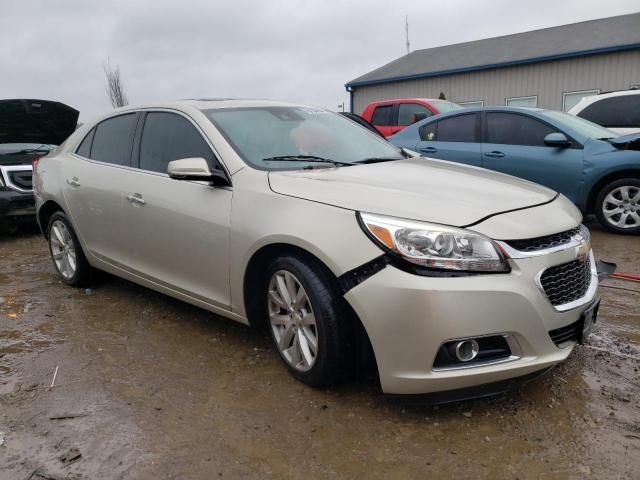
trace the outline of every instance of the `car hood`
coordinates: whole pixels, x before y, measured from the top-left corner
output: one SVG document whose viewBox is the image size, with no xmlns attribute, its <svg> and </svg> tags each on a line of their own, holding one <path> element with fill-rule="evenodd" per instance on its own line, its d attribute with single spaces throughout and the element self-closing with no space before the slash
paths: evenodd
<svg viewBox="0 0 640 480">
<path fill-rule="evenodd" d="M 616 148 L 623 150 L 640 150 L 640 133 L 635 133 L 626 135 L 614 138 L 608 141 Z"/>
<path fill-rule="evenodd" d="M 444 161 L 422 158 L 403 160 L 349 167 L 279 172 L 273 171 L 269 173 L 270 188 L 277 193 L 354 210 L 457 226 L 468 226 L 494 214 L 540 205 L 551 201 L 557 196 L 555 192 L 539 185 L 513 177 L 483 169 Z"/>
<path fill-rule="evenodd" d="M 12 99 L 10 100 L 0 100 L 0 143 L 17 143 L 48 144 L 59 145 L 76 129 L 79 111 L 59 102 L 43 100 L 21 99 Z"/>
</svg>

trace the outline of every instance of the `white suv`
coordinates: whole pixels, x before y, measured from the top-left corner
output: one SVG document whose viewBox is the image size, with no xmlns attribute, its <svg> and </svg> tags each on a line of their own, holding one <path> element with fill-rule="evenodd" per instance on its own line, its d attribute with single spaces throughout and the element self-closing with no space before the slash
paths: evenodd
<svg viewBox="0 0 640 480">
<path fill-rule="evenodd" d="M 527 181 L 473 167 L 412 156 L 343 116 L 319 108 L 265 101 L 188 101 L 120 109 L 80 129 L 52 154 L 37 162 L 34 181 L 39 224 L 48 240 L 54 265 L 64 282 L 73 286 L 87 283 L 93 268 L 103 270 L 243 323 L 266 326 L 285 365 L 295 377 L 312 386 L 326 386 L 353 369 L 360 351 L 372 351 L 384 392 L 409 394 L 456 390 L 455 396 L 482 395 L 503 389 L 505 380 L 533 375 L 564 360 L 592 325 L 597 311 L 597 279 L 589 235 L 575 206 L 562 195 Z"/>
<path fill-rule="evenodd" d="M 620 91 L 592 96 L 584 98 L 567 113 L 569 113 L 605 127 L 621 135 L 625 135 L 640 132 L 640 89 L 631 89 L 633 90 Z"/>
</svg>

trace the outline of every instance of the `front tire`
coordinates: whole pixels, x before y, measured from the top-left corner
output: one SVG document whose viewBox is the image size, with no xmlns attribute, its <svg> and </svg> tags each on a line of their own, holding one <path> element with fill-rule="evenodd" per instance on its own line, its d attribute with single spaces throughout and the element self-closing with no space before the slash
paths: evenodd
<svg viewBox="0 0 640 480">
<path fill-rule="evenodd" d="M 67 216 L 61 211 L 57 211 L 50 217 L 47 230 L 47 237 L 50 251 L 54 267 L 64 283 L 73 286 L 79 287 L 87 285 L 90 280 L 91 268 L 84 254 L 75 232 Z"/>
<path fill-rule="evenodd" d="M 640 234 L 640 179 L 634 178 L 618 179 L 608 184 L 601 190 L 596 199 L 595 208 L 595 212 L 599 221 L 604 228 L 612 232 L 624 234 Z"/>
<path fill-rule="evenodd" d="M 342 299 L 337 293 L 329 275 L 325 273 L 322 267 L 310 259 L 294 255 L 286 255 L 274 259 L 267 268 L 264 297 L 266 302 L 267 324 L 274 345 L 286 367 L 295 378 L 312 387 L 324 387 L 336 382 L 344 374 L 345 352 L 348 342 L 348 320 Z"/>
</svg>

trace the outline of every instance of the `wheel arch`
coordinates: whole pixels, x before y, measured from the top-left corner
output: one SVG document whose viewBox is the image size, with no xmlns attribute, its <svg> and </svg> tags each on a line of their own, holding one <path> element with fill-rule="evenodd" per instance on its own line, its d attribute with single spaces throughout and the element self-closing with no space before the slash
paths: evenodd
<svg viewBox="0 0 640 480">
<path fill-rule="evenodd" d="M 599 193 L 605 185 L 619 179 L 628 178 L 633 178 L 640 179 L 640 168 L 631 168 L 629 169 L 620 170 L 608 173 L 598 180 L 591 188 L 587 200 L 587 213 L 591 213 L 595 212 L 595 203 Z"/>
<path fill-rule="evenodd" d="M 64 214 L 64 209 L 56 202 L 52 200 L 47 200 L 39 209 L 37 215 L 39 225 L 42 232 L 46 239 L 47 236 L 47 232 L 49 220 L 53 214 L 57 211 L 62 211 Z"/>
<path fill-rule="evenodd" d="M 344 297 L 337 277 L 327 265 L 318 257 L 302 247 L 289 243 L 278 242 L 262 246 L 252 255 L 246 267 L 243 282 L 243 297 L 246 316 L 251 326 L 261 328 L 266 328 L 266 316 L 264 316 L 264 306 L 260 295 L 251 295 L 251 289 L 265 281 L 266 270 L 270 261 L 275 258 L 282 255 L 295 255 L 307 260 L 314 265 L 322 270 L 323 274 L 329 279 L 335 292 L 343 301 L 351 327 L 354 354 L 358 357 L 358 368 L 368 369 L 371 365 L 371 360 L 376 366 L 375 357 L 366 328 L 355 311 Z"/>
</svg>

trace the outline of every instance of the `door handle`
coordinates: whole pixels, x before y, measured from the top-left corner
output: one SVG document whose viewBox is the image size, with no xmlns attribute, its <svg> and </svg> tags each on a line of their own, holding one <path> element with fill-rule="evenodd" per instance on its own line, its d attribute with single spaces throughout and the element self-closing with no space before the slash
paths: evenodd
<svg viewBox="0 0 640 480">
<path fill-rule="evenodd" d="M 506 155 L 502 152 L 498 151 L 492 151 L 490 152 L 485 152 L 484 155 L 488 157 L 501 158 L 505 156 Z"/>
<path fill-rule="evenodd" d="M 73 179 L 68 179 L 66 180 L 67 184 L 73 187 L 79 187 L 80 185 L 79 179 L 76 177 L 71 178 Z"/>
<path fill-rule="evenodd" d="M 137 194 L 131 195 L 127 195 L 126 198 L 129 202 L 141 205 L 145 205 L 146 201 L 143 199 L 141 195 L 136 193 Z"/>
<path fill-rule="evenodd" d="M 438 150 L 434 147 L 423 147 L 425 148 L 420 148 L 419 151 L 423 153 L 437 153 Z"/>
</svg>

